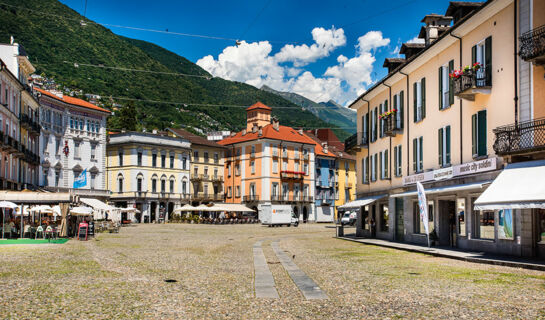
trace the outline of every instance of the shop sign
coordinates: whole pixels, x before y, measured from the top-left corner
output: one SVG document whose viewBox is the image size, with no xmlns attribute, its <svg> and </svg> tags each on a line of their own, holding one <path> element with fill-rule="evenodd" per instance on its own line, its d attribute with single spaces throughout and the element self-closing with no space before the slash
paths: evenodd
<svg viewBox="0 0 545 320">
<path fill-rule="evenodd" d="M 415 184 L 417 182 L 421 182 L 445 180 L 450 179 L 454 177 L 485 172 L 492 171 L 497 169 L 497 157 L 456 165 L 448 168 L 444 168 L 413 175 L 403 177 L 403 185 Z"/>
</svg>

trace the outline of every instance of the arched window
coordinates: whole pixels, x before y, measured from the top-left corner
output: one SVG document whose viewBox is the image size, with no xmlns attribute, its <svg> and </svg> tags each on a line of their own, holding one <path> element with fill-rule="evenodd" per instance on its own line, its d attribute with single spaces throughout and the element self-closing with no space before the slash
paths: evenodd
<svg viewBox="0 0 545 320">
<path fill-rule="evenodd" d="M 123 187 L 124 179 L 122 174 L 120 173 L 117 178 L 118 184 L 118 192 L 121 193 L 123 192 Z"/>
<path fill-rule="evenodd" d="M 137 192 L 142 192 L 143 175 L 140 172 L 137 176 Z"/>
<path fill-rule="evenodd" d="M 152 180 L 152 192 L 155 193 L 157 192 L 157 176 L 155 175 L 153 175 Z"/>
<path fill-rule="evenodd" d="M 172 175 L 169 179 L 169 191 L 170 193 L 174 193 L 175 192 L 174 188 L 175 190 L 175 177 L 173 176 Z"/>
<path fill-rule="evenodd" d="M 185 176 L 182 181 L 182 194 L 188 194 L 187 185 L 187 179 Z"/>
<path fill-rule="evenodd" d="M 163 175 L 161 178 L 161 192 L 166 192 L 166 179 L 167 181 L 166 175 Z"/>
</svg>

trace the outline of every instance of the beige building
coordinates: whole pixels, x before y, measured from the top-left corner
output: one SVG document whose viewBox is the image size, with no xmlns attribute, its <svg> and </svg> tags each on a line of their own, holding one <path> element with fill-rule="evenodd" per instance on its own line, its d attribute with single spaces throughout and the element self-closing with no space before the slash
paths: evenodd
<svg viewBox="0 0 545 320">
<path fill-rule="evenodd" d="M 350 105 L 358 113 L 358 133 L 346 140 L 346 150 L 357 155 L 357 201 L 352 204 L 360 210 L 358 222 L 357 235 L 426 244 L 427 240 L 419 214 L 415 186 L 416 181 L 421 181 L 426 189 L 430 219 L 429 225 L 434 243 L 466 249 L 518 255 L 535 255 L 536 240 L 534 233 L 525 231 L 537 223 L 528 218 L 519 210 L 512 211 L 511 231 L 504 231 L 506 220 L 503 210 L 476 210 L 476 201 L 503 169 L 505 161 L 497 155 L 496 128 L 521 120 L 523 116 L 529 119 L 539 117 L 543 109 L 520 103 L 529 91 L 521 91 L 521 66 L 524 62 L 516 57 L 520 49 L 521 28 L 530 15 L 524 9 L 528 1 L 492 0 L 485 3 L 451 2 L 444 15 L 432 14 L 424 16 L 419 36 L 423 42 L 403 44 L 400 51 L 404 58 L 386 59 L 384 64 L 389 73 Z M 540 4 L 529 8 L 534 16 L 544 17 L 545 12 Z M 543 67 L 538 75 L 534 88 L 543 85 Z M 376 222 L 376 227 L 372 229 L 370 221 Z"/>
</svg>

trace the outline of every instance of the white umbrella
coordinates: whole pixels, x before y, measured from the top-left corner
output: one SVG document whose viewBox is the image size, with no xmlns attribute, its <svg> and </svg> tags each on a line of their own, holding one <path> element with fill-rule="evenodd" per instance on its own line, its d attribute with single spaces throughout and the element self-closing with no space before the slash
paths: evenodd
<svg viewBox="0 0 545 320">
<path fill-rule="evenodd" d="M 207 206 L 207 205 L 202 204 L 198 206 L 193 210 L 198 211 L 202 211 L 206 212 L 217 211 L 213 209 L 212 208 Z"/>
<path fill-rule="evenodd" d="M 39 213 L 39 223 L 41 226 L 41 219 L 42 213 L 52 213 L 54 212 L 52 208 L 50 206 L 46 205 L 40 205 L 30 208 L 30 212 L 35 213 Z M 33 215 L 33 219 L 34 221 L 34 217 Z"/>
<path fill-rule="evenodd" d="M 89 207 L 81 206 L 77 206 L 79 207 L 75 207 L 70 210 L 70 213 L 77 216 L 88 216 L 93 214 L 93 209 Z"/>
<path fill-rule="evenodd" d="M 17 207 L 18 206 L 14 203 L 9 201 L 0 201 L 0 208 L 2 208 L 3 221 L 2 230 L 2 238 L 5 238 L 5 208 L 13 209 Z"/>
<path fill-rule="evenodd" d="M 61 210 L 59 205 L 55 205 L 57 206 L 53 206 L 52 209 L 54 216 L 61 216 Z"/>
<path fill-rule="evenodd" d="M 197 208 L 192 206 L 188 204 L 184 205 L 184 206 L 174 209 L 174 212 L 184 212 L 193 211 L 197 210 Z"/>
</svg>

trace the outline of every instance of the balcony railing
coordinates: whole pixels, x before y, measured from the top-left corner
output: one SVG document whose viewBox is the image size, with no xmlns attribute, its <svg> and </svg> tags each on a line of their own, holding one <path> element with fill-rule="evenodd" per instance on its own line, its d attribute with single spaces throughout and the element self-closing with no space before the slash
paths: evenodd
<svg viewBox="0 0 545 320">
<path fill-rule="evenodd" d="M 383 118 L 384 120 L 385 127 L 385 131 L 384 132 L 386 136 L 390 136 L 393 137 L 397 135 L 395 134 L 401 130 L 401 125 L 397 120 L 397 113 L 393 113 Z"/>
<path fill-rule="evenodd" d="M 491 66 L 486 66 L 476 71 L 471 70 L 467 71 L 458 78 L 453 79 L 454 83 L 454 95 L 467 100 L 474 101 L 477 94 L 490 94 L 491 90 L 492 83 L 491 70 Z"/>
<path fill-rule="evenodd" d="M 528 153 L 545 150 L 545 118 L 536 119 L 500 127 L 493 130 L 495 134 L 495 141 L 493 147 L 495 152 L 499 155 L 508 155 L 513 154 Z"/>
<path fill-rule="evenodd" d="M 309 203 L 314 201 L 314 197 L 306 195 L 300 195 L 302 194 L 298 195 L 272 195 L 271 197 L 271 201 L 276 202 L 283 202 L 287 203 L 296 202 L 307 202 Z"/>
<path fill-rule="evenodd" d="M 345 140 L 345 151 L 349 153 L 355 154 L 356 152 L 361 150 L 362 147 L 367 149 L 369 142 L 369 137 L 368 132 L 357 132 Z"/>
<path fill-rule="evenodd" d="M 529 31 L 523 34 L 519 37 L 520 47 L 519 53 L 522 59 L 529 62 L 533 62 L 538 65 L 545 64 L 545 25 Z"/>
<path fill-rule="evenodd" d="M 259 195 L 247 195 L 243 197 L 243 201 L 246 202 L 260 201 L 259 200 Z"/>
<path fill-rule="evenodd" d="M 298 180 L 303 179 L 304 175 L 304 172 L 288 171 L 283 170 L 280 174 L 281 175 L 281 179 L 291 179 Z"/>
<path fill-rule="evenodd" d="M 222 182 L 224 181 L 223 176 L 217 175 L 212 175 L 211 177 L 211 181 L 216 182 Z"/>
</svg>

